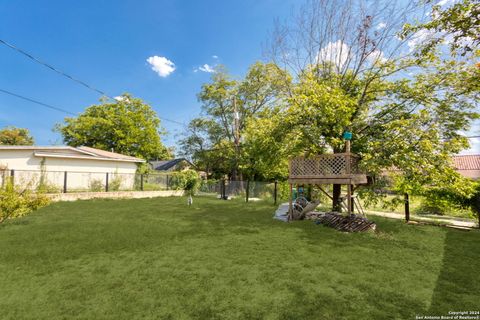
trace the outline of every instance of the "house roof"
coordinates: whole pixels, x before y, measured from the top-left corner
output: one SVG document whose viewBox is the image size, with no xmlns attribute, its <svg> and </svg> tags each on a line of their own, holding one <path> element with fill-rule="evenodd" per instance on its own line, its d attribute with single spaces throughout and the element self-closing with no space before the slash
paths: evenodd
<svg viewBox="0 0 480 320">
<path fill-rule="evenodd" d="M 145 160 L 139 158 L 128 156 L 121 154 L 83 146 L 79 147 L 61 146 L 0 146 L 0 152 L 3 150 L 33 150 L 34 156 L 43 157 L 72 158 L 78 159 L 101 160 L 111 161 L 132 162 L 145 162 Z"/>
<path fill-rule="evenodd" d="M 478 155 L 458 155 L 453 157 L 453 163 L 456 170 L 480 170 L 480 154 Z"/>
<path fill-rule="evenodd" d="M 173 167 L 177 165 L 179 163 L 183 161 L 185 161 L 192 165 L 187 159 L 183 158 L 179 158 L 175 159 L 159 161 L 150 161 L 150 163 L 153 169 L 161 171 L 168 170 Z"/>
</svg>

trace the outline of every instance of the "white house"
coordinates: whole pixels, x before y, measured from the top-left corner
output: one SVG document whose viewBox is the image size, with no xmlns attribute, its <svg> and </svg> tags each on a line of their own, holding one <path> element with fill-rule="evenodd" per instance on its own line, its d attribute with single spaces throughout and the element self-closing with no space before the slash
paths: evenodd
<svg viewBox="0 0 480 320">
<path fill-rule="evenodd" d="M 132 189 L 135 181 L 135 173 L 137 169 L 137 164 L 146 162 L 142 159 L 88 147 L 50 146 L 46 147 L 34 146 L 0 146 L 0 169 L 3 173 L 0 178 L 3 182 L 8 175 L 17 184 L 27 184 L 38 185 L 41 181 L 50 188 L 62 190 L 66 187 L 68 191 L 82 191 L 94 188 L 104 188 L 108 183 L 118 189 Z"/>
</svg>

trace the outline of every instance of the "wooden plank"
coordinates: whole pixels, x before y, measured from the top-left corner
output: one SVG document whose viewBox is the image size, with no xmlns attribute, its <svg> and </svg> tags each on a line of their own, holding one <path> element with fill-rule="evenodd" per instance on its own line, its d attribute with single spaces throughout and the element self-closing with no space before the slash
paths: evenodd
<svg viewBox="0 0 480 320">
<path fill-rule="evenodd" d="M 333 197 L 328 194 L 321 186 L 317 184 L 316 186 L 328 197 L 332 200 L 333 200 Z"/>
<path fill-rule="evenodd" d="M 289 205 L 288 220 L 291 220 L 292 216 L 293 208 L 293 187 L 291 183 L 290 182 L 289 189 L 290 193 L 289 198 Z"/>
<path fill-rule="evenodd" d="M 368 181 L 366 175 L 360 174 L 352 174 L 350 175 L 314 175 L 302 176 L 290 175 L 288 180 L 294 181 L 314 181 L 316 180 L 323 184 L 366 184 Z M 339 181 L 342 181 L 346 183 L 340 183 Z M 320 182 L 324 180 L 326 182 Z M 310 183 L 306 182 L 304 183 Z"/>
<path fill-rule="evenodd" d="M 326 178 L 328 179 L 322 178 L 290 178 L 289 177 L 288 182 L 294 184 L 340 184 L 344 185 L 353 184 L 363 184 L 358 182 L 357 180 L 349 179 L 340 179 Z"/>
<path fill-rule="evenodd" d="M 367 176 L 363 174 L 318 174 L 316 175 L 312 174 L 298 175 L 294 174 L 290 174 L 289 177 L 292 178 L 314 179 L 316 178 L 329 179 L 349 179 L 363 176 Z"/>
<path fill-rule="evenodd" d="M 352 198 L 351 185 L 347 185 L 347 207 L 348 205 L 347 211 L 349 215 L 352 213 Z"/>
</svg>

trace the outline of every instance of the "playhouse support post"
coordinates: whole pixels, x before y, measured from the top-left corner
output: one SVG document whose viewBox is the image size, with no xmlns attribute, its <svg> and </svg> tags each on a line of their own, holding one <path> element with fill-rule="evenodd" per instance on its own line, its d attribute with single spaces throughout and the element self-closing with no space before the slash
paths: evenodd
<svg viewBox="0 0 480 320">
<path fill-rule="evenodd" d="M 348 211 L 348 215 L 352 214 L 352 199 L 351 184 L 347 185 L 347 201 Z"/>
<path fill-rule="evenodd" d="M 293 186 L 290 182 L 289 187 L 290 194 L 289 197 L 289 216 L 290 218 L 293 211 Z"/>
<path fill-rule="evenodd" d="M 277 190 L 278 186 L 278 182 L 279 181 L 275 180 L 274 185 L 274 203 L 276 206 L 277 202 L 277 198 L 278 188 Z"/>
</svg>

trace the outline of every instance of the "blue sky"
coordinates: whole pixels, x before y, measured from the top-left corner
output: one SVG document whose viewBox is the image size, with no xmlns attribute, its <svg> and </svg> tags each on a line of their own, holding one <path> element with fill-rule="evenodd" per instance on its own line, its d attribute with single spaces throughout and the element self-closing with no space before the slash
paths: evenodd
<svg viewBox="0 0 480 320">
<path fill-rule="evenodd" d="M 186 123 L 200 112 L 200 105 L 195 97 L 203 83 L 209 80 L 210 74 L 196 69 L 207 64 L 211 66 L 221 63 L 233 74 L 242 75 L 251 63 L 262 58 L 262 45 L 273 25 L 273 19 L 287 17 L 295 1 L 277 1 L 273 0 L 211 1 L 98 1 L 44 1 L 0 0 L 0 38 L 11 43 L 62 70 L 113 96 L 128 92 L 149 102 L 160 116 Z M 87 106 L 98 102 L 99 95 L 59 75 L 4 46 L 0 46 L 0 88 L 75 112 L 80 112 Z M 52 131 L 53 126 L 63 120 L 64 114 L 0 93 L 0 126 L 13 125 L 30 129 L 38 145 L 61 144 L 61 137 Z M 175 71 L 164 77 L 152 70 L 146 59 L 152 56 L 166 57 L 175 64 Z M 164 140 L 169 146 L 174 144 L 176 134 L 181 132 L 181 126 L 163 121 L 163 125 L 170 133 Z"/>
<path fill-rule="evenodd" d="M 0 39 L 7 41 L 66 72 L 113 96 L 128 92 L 145 100 L 156 110 L 159 116 L 185 123 L 200 113 L 200 106 L 196 97 L 202 84 L 209 80 L 210 73 L 199 70 L 218 64 L 224 64 L 231 73 L 240 76 L 244 74 L 250 64 L 263 58 L 262 45 L 267 39 L 275 18 L 284 19 L 291 15 L 292 8 L 300 1 L 292 0 L 193 1 L 179 1 L 143 0 L 139 1 L 87 0 L 78 1 L 66 0 L 33 1 L 15 0 L 0 0 Z M 98 102 L 99 95 L 59 75 L 4 46 L 0 46 L 0 88 L 78 113 L 88 106 Z M 61 144 L 61 137 L 51 129 L 67 115 L 0 93 L 0 127 L 11 125 L 30 129 L 38 145 Z M 162 121 L 169 134 L 162 140 L 171 147 L 182 130 L 182 125 Z M 175 70 L 169 74 L 160 58 L 153 59 L 159 72 L 153 71 L 147 59 L 154 56 L 163 57 L 174 63 Z M 480 152 L 480 139 L 471 141 L 477 145 L 469 152 Z"/>
</svg>

